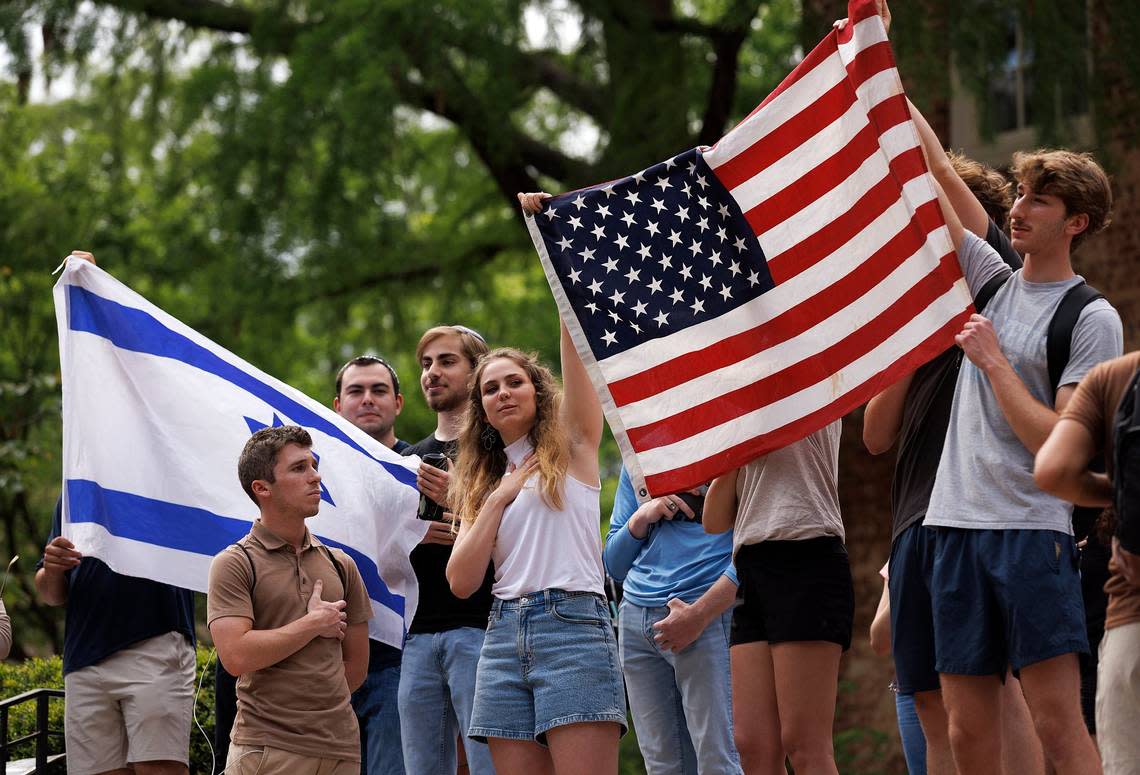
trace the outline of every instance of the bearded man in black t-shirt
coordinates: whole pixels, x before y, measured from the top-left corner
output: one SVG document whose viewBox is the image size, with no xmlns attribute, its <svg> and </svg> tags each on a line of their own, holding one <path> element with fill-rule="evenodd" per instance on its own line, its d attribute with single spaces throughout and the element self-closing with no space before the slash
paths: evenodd
<svg viewBox="0 0 1140 775">
<path fill-rule="evenodd" d="M 487 744 L 466 739 L 474 697 L 476 669 L 492 600 L 493 568 L 489 565 L 480 590 L 464 600 L 453 595 L 444 574 L 456 536 L 447 511 L 448 467 L 454 460 L 470 378 L 479 357 L 489 351 L 484 338 L 465 326 L 438 326 L 423 333 L 415 351 L 421 367 L 420 383 L 428 406 L 438 414 L 436 431 L 404 452 L 422 457 L 417 482 L 421 495 L 418 517 L 430 522 L 425 538 L 412 552 L 410 558 L 419 586 L 419 604 L 404 645 L 399 692 L 399 706 L 404 760 L 408 772 L 456 773 L 457 738 L 461 738 L 470 772 L 476 775 L 494 772 Z"/>
</svg>

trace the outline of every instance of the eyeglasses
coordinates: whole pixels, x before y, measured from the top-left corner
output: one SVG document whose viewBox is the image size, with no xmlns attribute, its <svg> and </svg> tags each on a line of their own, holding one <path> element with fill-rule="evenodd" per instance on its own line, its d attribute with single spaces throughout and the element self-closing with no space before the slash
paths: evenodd
<svg viewBox="0 0 1140 775">
<path fill-rule="evenodd" d="M 400 386 L 398 374 L 392 365 L 381 357 L 369 354 L 363 354 L 350 359 L 337 371 L 336 386 L 337 394 L 339 394 L 344 373 L 351 366 L 355 365 L 359 366 L 377 364 L 384 366 L 390 373 L 393 385 L 394 395 L 400 395 Z"/>
<path fill-rule="evenodd" d="M 450 327 L 462 332 L 470 335 L 477 339 L 485 345 L 487 344 L 485 338 L 477 331 L 469 327 L 459 324 L 451 324 Z"/>
</svg>

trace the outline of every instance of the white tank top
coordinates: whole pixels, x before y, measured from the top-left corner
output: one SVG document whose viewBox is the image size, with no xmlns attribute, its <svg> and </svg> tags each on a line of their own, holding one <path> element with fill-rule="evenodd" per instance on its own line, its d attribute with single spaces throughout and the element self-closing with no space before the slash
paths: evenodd
<svg viewBox="0 0 1140 775">
<path fill-rule="evenodd" d="M 492 555 L 495 567 L 494 596 L 503 599 L 514 599 L 530 593 L 552 588 L 570 591 L 586 591 L 604 595 L 600 529 L 600 488 L 587 485 L 567 475 L 563 490 L 564 508 L 556 512 L 541 498 L 540 477 L 536 472 L 526 483 L 516 499 L 504 510 Z M 525 436 L 504 449 L 510 462 L 517 467 L 534 448 Z"/>
</svg>

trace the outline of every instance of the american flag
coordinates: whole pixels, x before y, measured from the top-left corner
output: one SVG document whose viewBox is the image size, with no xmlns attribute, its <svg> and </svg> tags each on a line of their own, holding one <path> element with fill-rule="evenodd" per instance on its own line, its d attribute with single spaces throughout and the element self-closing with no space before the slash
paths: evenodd
<svg viewBox="0 0 1140 775">
<path fill-rule="evenodd" d="M 885 32 L 871 0 L 853 0 L 849 9 L 850 24 L 840 33 L 833 30 L 752 114 L 711 147 L 690 150 L 627 178 L 553 198 L 528 225 L 558 305 L 594 383 L 640 497 L 688 489 L 805 436 L 839 418 L 950 345 L 973 309 L 921 152 Z"/>
</svg>

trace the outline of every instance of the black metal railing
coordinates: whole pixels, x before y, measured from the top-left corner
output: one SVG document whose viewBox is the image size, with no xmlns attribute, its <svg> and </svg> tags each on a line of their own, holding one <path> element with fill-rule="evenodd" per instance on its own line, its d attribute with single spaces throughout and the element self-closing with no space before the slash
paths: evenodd
<svg viewBox="0 0 1140 775">
<path fill-rule="evenodd" d="M 64 698 L 64 690 L 40 688 L 0 701 L 0 763 L 7 764 L 13 749 L 22 744 L 34 741 L 36 773 L 44 771 L 51 757 L 49 744 L 52 738 L 63 738 L 63 730 L 49 730 L 49 701 L 53 698 Z M 35 730 L 31 733 L 9 741 L 9 715 L 12 707 L 34 701 L 36 705 L 35 712 L 36 719 Z"/>
</svg>

